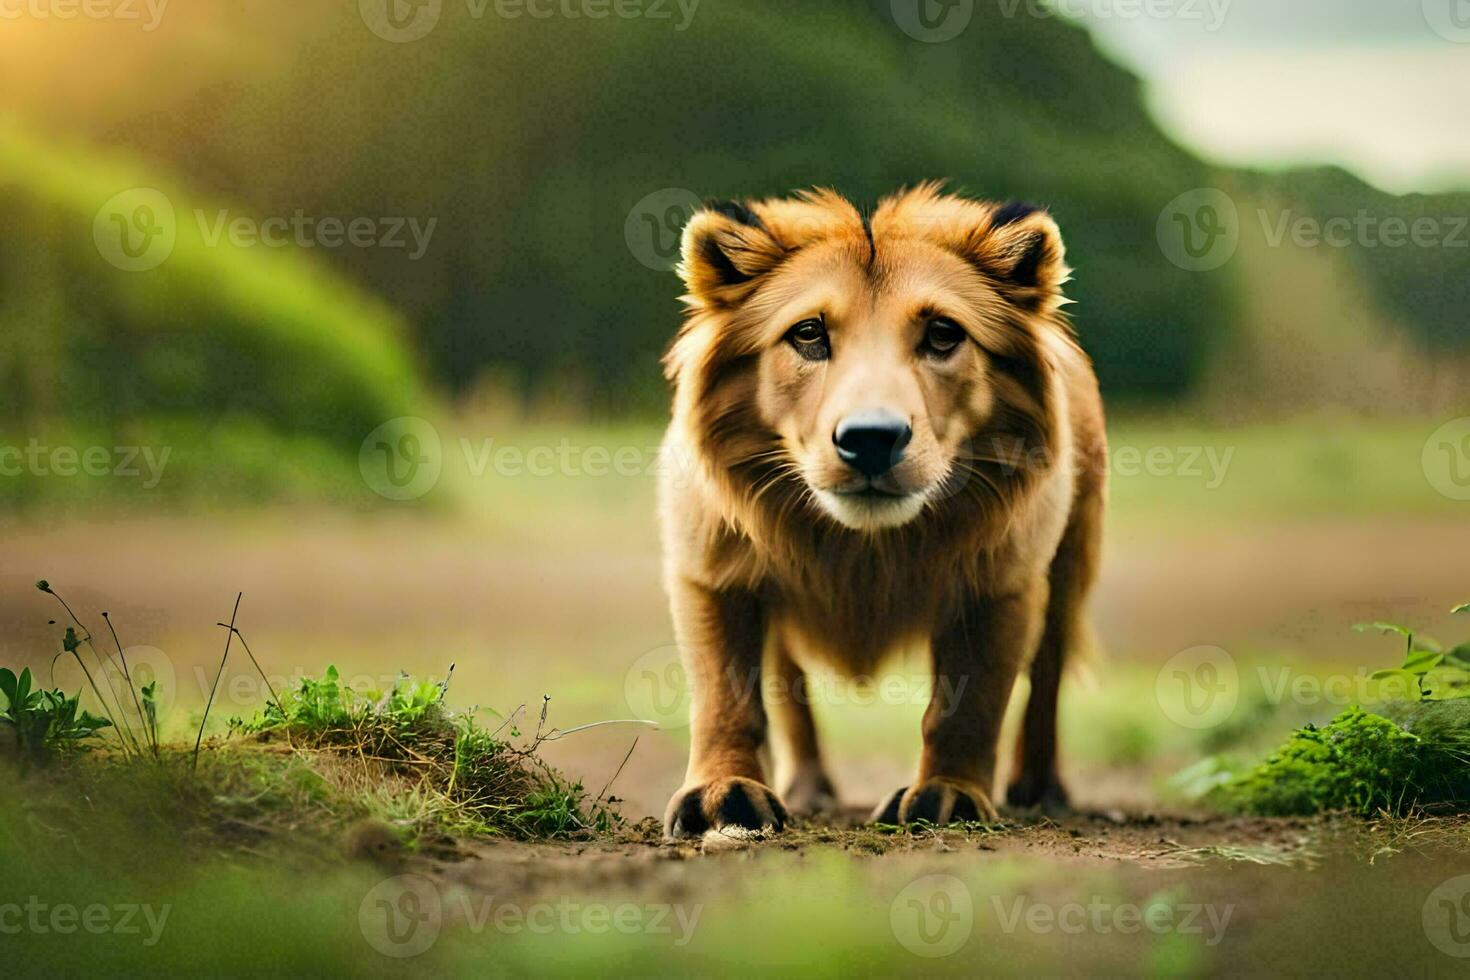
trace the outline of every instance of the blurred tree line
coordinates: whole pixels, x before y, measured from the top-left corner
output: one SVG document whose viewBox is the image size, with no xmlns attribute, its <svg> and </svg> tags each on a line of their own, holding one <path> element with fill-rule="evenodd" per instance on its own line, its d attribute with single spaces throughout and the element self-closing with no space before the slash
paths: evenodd
<svg viewBox="0 0 1470 980">
<path fill-rule="evenodd" d="M 678 323 L 676 278 L 639 262 L 623 235 L 630 210 L 660 189 L 683 189 L 698 197 L 764 196 L 827 184 L 863 203 L 925 178 L 950 178 L 956 189 L 986 197 L 1027 199 L 1051 207 L 1064 229 L 1077 272 L 1074 312 L 1111 390 L 1164 399 L 1187 391 L 1215 335 L 1228 324 L 1229 292 L 1221 278 L 1188 273 L 1167 262 L 1154 241 L 1158 213 L 1168 199 L 1211 180 L 1205 166 L 1167 141 L 1144 114 L 1137 80 L 1096 53 L 1086 32 L 1058 20 L 1001 17 L 996 8 L 978 4 L 974 22 L 953 42 L 921 44 L 896 27 L 887 0 L 840 4 L 705 0 L 682 33 L 673 20 L 502 19 L 447 3 L 433 32 L 413 43 L 388 43 L 359 25 L 313 35 L 286 71 L 215 89 L 116 128 L 110 137 L 188 177 L 192 185 L 257 213 L 437 217 L 433 243 L 420 261 L 386 249 L 343 249 L 330 259 L 407 316 L 437 377 L 460 390 L 493 364 L 532 390 L 574 384 L 601 407 L 656 411 L 665 397 L 655 360 Z M 674 232 L 660 229 L 663 249 L 673 247 Z"/>
</svg>

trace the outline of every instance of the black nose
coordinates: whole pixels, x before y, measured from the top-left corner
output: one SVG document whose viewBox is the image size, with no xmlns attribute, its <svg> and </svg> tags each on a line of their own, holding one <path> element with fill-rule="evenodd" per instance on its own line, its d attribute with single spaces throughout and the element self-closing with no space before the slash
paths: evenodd
<svg viewBox="0 0 1470 980">
<path fill-rule="evenodd" d="M 870 411 L 854 413 L 839 422 L 833 437 L 839 457 L 846 463 L 870 478 L 886 473 L 898 463 L 912 436 L 911 426 L 902 419 L 888 412 Z"/>
</svg>

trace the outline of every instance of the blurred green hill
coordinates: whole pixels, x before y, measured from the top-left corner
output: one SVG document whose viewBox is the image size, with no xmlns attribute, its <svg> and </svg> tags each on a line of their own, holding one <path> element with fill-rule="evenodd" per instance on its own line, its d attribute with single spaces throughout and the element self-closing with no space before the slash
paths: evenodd
<svg viewBox="0 0 1470 980">
<path fill-rule="evenodd" d="M 1209 170 L 1166 140 L 1144 114 L 1137 79 L 1097 55 L 1086 32 L 1061 22 L 989 16 L 946 45 L 916 43 L 895 26 L 886 3 L 829 5 L 707 1 L 682 33 L 669 21 L 474 18 L 465 6 L 446 3 L 436 29 L 416 43 L 389 44 L 359 24 L 305 33 L 298 56 L 278 75 L 212 87 L 161 112 L 118 125 L 108 136 L 185 173 L 207 193 L 265 215 L 301 208 L 317 214 L 438 217 L 433 245 L 418 263 L 384 250 L 349 250 L 332 257 L 355 279 L 375 289 L 414 322 L 437 375 L 457 388 L 470 384 L 487 364 L 508 365 L 527 388 L 571 385 L 607 409 L 657 409 L 665 397 L 654 361 L 677 323 L 677 281 L 637 260 L 623 236 L 628 213 L 653 192 L 676 187 L 701 198 L 777 194 L 821 183 L 868 203 L 904 184 L 939 176 L 978 196 L 1023 198 L 1050 206 L 1061 221 L 1080 272 L 1073 288 L 1079 319 L 1110 388 L 1144 396 L 1171 397 L 1188 390 L 1212 341 L 1229 323 L 1230 285 L 1168 265 L 1154 242 L 1159 207 L 1178 192 L 1210 183 Z"/>
<path fill-rule="evenodd" d="M 93 444 L 122 456 L 121 446 L 171 454 L 174 471 L 168 486 L 193 497 L 273 496 L 289 485 L 318 494 L 361 489 L 341 478 L 347 454 L 375 426 L 426 402 L 422 373 L 396 315 L 362 290 L 293 256 L 209 241 L 185 215 L 200 202 L 159 179 L 158 170 L 40 140 L 13 124 L 0 125 L 0 224 L 8 241 L 0 256 L 0 438 L 7 451 Z M 50 481 L 78 496 L 114 496 L 129 483 L 98 474 L 84 481 Z M 44 488 L 37 480 L 0 480 L 0 498 L 21 503 Z M 118 248 L 112 219 L 122 222 L 135 250 Z M 54 464 L 19 463 L 7 456 L 6 470 L 48 468 Z M 128 225 L 146 214 L 148 233 Z"/>
</svg>

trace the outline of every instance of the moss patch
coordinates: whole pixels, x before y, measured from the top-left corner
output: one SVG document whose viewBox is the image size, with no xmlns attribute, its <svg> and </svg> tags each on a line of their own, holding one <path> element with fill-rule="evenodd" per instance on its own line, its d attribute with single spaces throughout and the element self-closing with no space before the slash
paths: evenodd
<svg viewBox="0 0 1470 980">
<path fill-rule="evenodd" d="M 1284 745 L 1251 770 L 1216 787 L 1208 796 L 1228 809 L 1259 815 L 1291 816 L 1343 810 L 1366 816 L 1382 812 L 1402 813 L 1428 805 L 1470 809 L 1470 780 L 1467 776 L 1467 749 L 1470 745 L 1470 707 L 1463 702 L 1449 701 L 1395 705 L 1380 709 L 1398 716 L 1393 718 L 1354 707 L 1340 714 L 1324 727 L 1308 725 L 1294 732 Z"/>
</svg>

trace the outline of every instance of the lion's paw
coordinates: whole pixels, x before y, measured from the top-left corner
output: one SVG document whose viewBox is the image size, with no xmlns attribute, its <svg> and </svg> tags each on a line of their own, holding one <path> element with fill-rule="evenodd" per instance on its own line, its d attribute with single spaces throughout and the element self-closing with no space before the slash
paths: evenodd
<svg viewBox="0 0 1470 980">
<path fill-rule="evenodd" d="M 1061 813 L 1069 810 L 1069 798 L 1066 789 L 1055 775 L 1049 775 L 1043 778 L 1032 778 L 1024 775 L 1008 787 L 1006 801 L 1010 806 L 1021 808 L 1040 807 L 1044 813 Z"/>
<path fill-rule="evenodd" d="M 875 823 L 899 824 L 923 821 L 937 825 L 965 822 L 990 822 L 998 819 L 997 813 L 987 794 L 978 784 L 943 778 L 932 778 L 917 786 L 901 788 L 876 809 L 871 819 Z"/>
<path fill-rule="evenodd" d="M 738 828 L 749 831 L 783 830 L 789 818 L 786 809 L 774 792 L 763 784 L 747 778 L 729 777 L 683 789 L 673 796 L 667 810 L 664 825 L 666 838 L 673 839 L 697 837 L 712 829 Z"/>
</svg>

